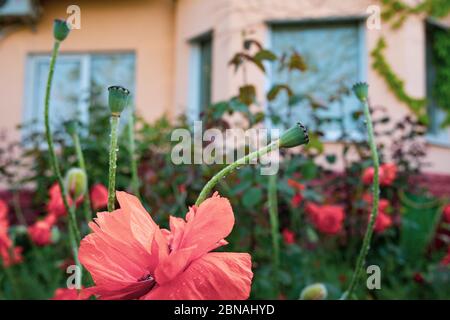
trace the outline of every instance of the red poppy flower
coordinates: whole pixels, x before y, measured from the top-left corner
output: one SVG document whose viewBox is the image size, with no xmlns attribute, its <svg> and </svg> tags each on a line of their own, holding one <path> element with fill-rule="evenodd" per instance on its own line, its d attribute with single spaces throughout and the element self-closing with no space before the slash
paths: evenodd
<svg viewBox="0 0 450 320">
<path fill-rule="evenodd" d="M 287 184 L 297 192 L 300 192 L 304 190 L 305 188 L 306 187 L 302 184 L 292 179 L 288 179 L 287 182 Z"/>
<path fill-rule="evenodd" d="M 392 223 L 392 218 L 387 214 L 383 212 L 380 211 L 377 216 L 375 223 L 374 230 L 376 233 L 380 233 L 391 226 L 393 222 Z"/>
<path fill-rule="evenodd" d="M 288 229 L 284 229 L 282 232 L 283 239 L 286 244 L 291 244 L 295 243 L 295 236 L 294 232 L 293 232 Z"/>
<path fill-rule="evenodd" d="M 49 191 L 49 194 L 50 198 L 48 203 L 47 204 L 47 211 L 56 215 L 57 217 L 64 216 L 67 214 L 65 208 L 60 188 L 58 183 L 54 183 L 51 187 Z M 69 196 L 67 199 L 69 206 L 73 205 L 72 204 L 72 200 Z"/>
<path fill-rule="evenodd" d="M 7 203 L 0 199 L 0 257 L 2 260 L 3 266 L 6 267 L 19 263 L 23 261 L 22 252 L 22 247 L 14 247 L 13 243 L 9 237 L 8 232 L 9 225 L 8 216 L 8 208 Z"/>
<path fill-rule="evenodd" d="M 79 293 L 80 292 L 76 289 L 60 288 L 59 288 L 55 290 L 55 292 L 53 298 L 50 299 L 53 300 L 81 300 Z"/>
<path fill-rule="evenodd" d="M 391 185 L 394 181 L 397 175 L 397 167 L 395 164 L 391 163 L 386 163 L 381 166 L 382 173 L 380 176 L 380 184 L 386 186 L 387 186 Z"/>
<path fill-rule="evenodd" d="M 43 246 L 47 245 L 51 243 L 51 225 L 50 225 L 46 222 L 42 220 L 43 221 L 38 221 L 33 224 L 33 225 L 28 227 L 28 233 L 31 239 L 35 244 L 39 246 Z"/>
<path fill-rule="evenodd" d="M 332 235 L 338 233 L 342 230 L 345 214 L 343 208 L 339 206 L 333 205 L 324 205 L 320 206 L 312 203 L 307 203 L 306 210 L 310 217 L 314 225 L 317 229 L 323 233 Z"/>
<path fill-rule="evenodd" d="M 416 272 L 415 274 L 414 272 L 413 278 L 414 282 L 419 283 L 417 284 L 422 284 L 426 281 L 425 280 L 423 276 L 420 272 Z"/>
<path fill-rule="evenodd" d="M 93 210 L 98 210 L 106 207 L 108 202 L 108 191 L 106 187 L 102 184 L 98 183 L 98 184 L 93 185 L 90 192 L 90 198 Z"/>
<path fill-rule="evenodd" d="M 441 261 L 440 264 L 444 266 L 446 266 L 450 265 L 450 246 L 446 255 Z"/>
<path fill-rule="evenodd" d="M 394 181 L 397 175 L 397 166 L 394 164 L 390 163 L 386 163 L 386 164 L 381 165 L 379 169 L 379 181 L 380 185 L 385 186 L 390 186 Z M 374 168 L 373 167 L 369 167 L 364 170 L 362 178 L 364 184 L 368 185 L 372 183 L 373 181 L 374 172 Z"/>
<path fill-rule="evenodd" d="M 4 234 L 7 233 L 9 225 L 8 218 L 8 207 L 5 201 L 1 199 L 0 200 L 0 234 Z"/>
<path fill-rule="evenodd" d="M 291 206 L 294 208 L 298 208 L 300 205 L 303 199 L 303 196 L 301 194 L 297 193 L 291 198 Z"/>
<path fill-rule="evenodd" d="M 386 213 L 387 208 L 388 209 L 390 205 L 388 200 L 384 199 L 379 199 L 379 203 L 378 212 L 377 218 L 375 222 L 374 230 L 376 233 L 380 233 L 391 226 L 392 226 L 393 222 L 391 216 L 387 214 Z M 363 195 L 363 199 L 369 206 L 368 215 L 369 213 L 368 219 L 370 219 L 370 215 L 372 203 L 373 196 L 367 193 Z"/>
<path fill-rule="evenodd" d="M 444 208 L 443 213 L 443 220 L 448 223 L 450 223 L 450 205 L 448 205 Z"/>
<path fill-rule="evenodd" d="M 82 240 L 79 252 L 79 258 L 81 262 L 91 274 L 95 283 L 94 287 L 83 290 L 84 295 L 95 295 L 102 299 L 245 299 L 249 296 L 252 277 L 250 254 L 244 253 L 209 252 L 227 243 L 224 238 L 230 234 L 234 224 L 234 215 L 229 201 L 216 195 L 206 200 L 198 207 L 191 207 L 185 219 L 170 216 L 170 230 L 161 230 L 145 210 L 137 198 L 124 192 L 117 192 L 117 198 L 121 208 L 110 213 L 101 211 L 90 225 L 93 232 Z"/>
</svg>

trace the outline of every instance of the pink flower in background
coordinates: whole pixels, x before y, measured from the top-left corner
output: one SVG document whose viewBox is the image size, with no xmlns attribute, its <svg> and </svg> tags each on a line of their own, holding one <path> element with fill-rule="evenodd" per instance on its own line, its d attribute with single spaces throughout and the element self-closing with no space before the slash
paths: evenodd
<svg viewBox="0 0 450 320">
<path fill-rule="evenodd" d="M 61 192 L 61 190 L 58 183 L 54 183 L 51 187 L 49 191 L 49 195 L 50 197 L 49 201 L 47 204 L 47 211 L 56 215 L 57 217 L 64 216 L 67 214 L 64 204 L 63 199 Z M 72 204 L 72 200 L 69 196 L 67 199 L 69 206 L 73 205 Z"/>
<path fill-rule="evenodd" d="M 379 199 L 378 213 L 377 217 L 375 221 L 374 230 L 377 233 L 381 233 L 388 228 L 392 226 L 393 222 L 392 217 L 386 213 L 390 205 L 389 201 L 386 199 Z M 372 205 L 373 197 L 370 193 L 365 193 L 362 198 L 368 205 L 369 209 L 367 210 L 368 214 L 368 219 L 370 219 L 370 214 L 372 209 Z"/>
<path fill-rule="evenodd" d="M 234 224 L 234 215 L 229 201 L 216 195 L 206 200 L 198 207 L 192 206 L 186 216 L 186 220 L 176 217 L 170 217 L 170 230 L 161 230 L 144 208 L 137 198 L 124 192 L 117 192 L 117 198 L 121 208 L 110 213 L 101 211 L 90 225 L 93 232 L 82 240 L 79 252 L 79 259 L 93 277 L 96 286 L 83 290 L 83 296 L 95 295 L 102 299 L 245 299 L 249 297 L 252 276 L 250 255 L 245 253 L 209 252 L 227 243 L 224 238 L 230 234 Z"/>
<path fill-rule="evenodd" d="M 379 182 L 381 186 L 389 186 L 393 183 L 396 178 L 397 174 L 397 167 L 395 164 L 391 163 L 388 163 L 381 165 L 379 169 Z M 373 181 L 374 172 L 374 168 L 373 167 L 369 167 L 364 170 L 362 178 L 364 184 L 368 185 L 372 183 Z"/>
<path fill-rule="evenodd" d="M 295 243 L 295 233 L 288 229 L 283 229 L 282 233 L 283 239 L 286 244 L 291 244 Z"/>
<path fill-rule="evenodd" d="M 90 198 L 93 210 L 97 210 L 102 209 L 106 207 L 108 202 L 108 191 L 106 187 L 102 184 L 98 183 L 98 184 L 93 185 L 90 192 Z"/>
<path fill-rule="evenodd" d="M 4 266 L 8 267 L 12 265 L 20 263 L 23 261 L 22 252 L 22 248 L 18 246 L 14 247 L 12 242 L 8 234 L 9 225 L 8 216 L 8 205 L 4 200 L 0 199 L 0 257 L 2 260 Z"/>
<path fill-rule="evenodd" d="M 28 233 L 31 239 L 36 245 L 40 246 L 44 246 L 49 244 L 52 242 L 51 239 L 52 234 L 51 231 L 51 225 L 47 223 L 48 222 L 41 220 L 43 221 L 38 221 L 33 224 L 33 225 L 28 227 Z"/>
<path fill-rule="evenodd" d="M 373 167 L 369 167 L 364 170 L 362 178 L 364 184 L 367 185 L 371 184 L 373 181 L 374 172 L 374 168 Z"/>
<path fill-rule="evenodd" d="M 298 208 L 300 205 L 303 199 L 302 195 L 297 193 L 297 194 L 294 195 L 291 199 L 291 206 L 294 208 Z"/>
<path fill-rule="evenodd" d="M 446 255 L 441 261 L 440 264 L 444 266 L 446 266 L 450 265 L 450 246 Z"/>
<path fill-rule="evenodd" d="M 396 178 L 397 174 L 397 167 L 395 164 L 391 163 L 387 163 L 382 165 L 381 166 L 382 173 L 380 176 L 380 184 L 386 186 L 388 186 L 392 184 Z"/>
<path fill-rule="evenodd" d="M 387 214 L 381 211 L 379 211 L 377 217 L 375 221 L 374 230 L 375 232 L 380 233 L 382 232 L 391 226 L 392 226 L 392 217 Z"/>
<path fill-rule="evenodd" d="M 341 206 L 333 205 L 324 205 L 320 206 L 313 203 L 308 203 L 306 206 L 306 210 L 310 217 L 312 222 L 317 229 L 321 232 L 327 234 L 333 235 L 339 233 L 342 229 L 345 216 L 344 210 Z"/>
<path fill-rule="evenodd" d="M 448 223 L 450 223 L 450 205 L 448 205 L 444 208 L 443 213 L 443 220 Z"/>
</svg>

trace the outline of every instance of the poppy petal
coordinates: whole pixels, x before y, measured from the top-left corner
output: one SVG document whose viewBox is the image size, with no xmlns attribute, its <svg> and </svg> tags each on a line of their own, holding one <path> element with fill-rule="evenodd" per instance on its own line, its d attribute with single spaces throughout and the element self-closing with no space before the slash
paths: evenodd
<svg viewBox="0 0 450 320">
<path fill-rule="evenodd" d="M 251 270 L 251 258 L 249 254 L 243 253 L 209 253 L 198 259 L 192 262 L 185 271 L 180 274 L 173 280 L 163 285 L 158 284 L 146 295 L 141 299 L 154 300 L 164 300 L 168 299 L 181 300 L 207 299 L 216 300 L 232 299 L 236 300 L 247 299 L 249 296 L 253 274 Z"/>
</svg>

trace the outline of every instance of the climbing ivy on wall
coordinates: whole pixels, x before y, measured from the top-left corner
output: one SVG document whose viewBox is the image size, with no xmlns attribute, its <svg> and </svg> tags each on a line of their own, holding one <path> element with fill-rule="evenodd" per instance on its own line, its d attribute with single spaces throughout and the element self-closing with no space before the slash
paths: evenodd
<svg viewBox="0 0 450 320">
<path fill-rule="evenodd" d="M 405 92 L 404 85 L 404 81 L 399 78 L 395 73 L 387 62 L 383 54 L 386 47 L 385 39 L 381 37 L 378 42 L 377 45 L 371 54 L 373 58 L 373 63 L 372 67 L 382 76 L 390 88 L 399 100 L 407 104 L 422 123 L 427 123 L 427 118 L 426 109 L 424 108 L 426 101 L 423 99 L 416 99 L 411 97 Z"/>
<path fill-rule="evenodd" d="M 433 94 L 439 106 L 447 112 L 447 118 L 443 125 L 450 125 L 450 36 L 448 31 L 440 31 L 435 34 L 433 41 L 434 45 L 433 48 L 434 62 L 438 65 L 435 82 L 433 86 Z M 384 37 L 381 37 L 371 54 L 373 58 L 373 68 L 384 78 L 390 89 L 400 101 L 404 102 L 414 113 L 423 124 L 429 123 L 426 110 L 426 100 L 414 98 L 408 95 L 404 88 L 404 81 L 397 76 L 387 61 L 384 55 L 384 50 L 387 46 Z M 447 16 L 450 12 L 450 0 L 425 0 L 415 6 L 406 5 L 402 0 L 380 0 L 383 6 L 382 17 L 384 21 L 390 23 L 391 28 L 396 29 L 400 28 L 409 15 L 413 15 L 424 14 L 438 18 Z"/>
</svg>

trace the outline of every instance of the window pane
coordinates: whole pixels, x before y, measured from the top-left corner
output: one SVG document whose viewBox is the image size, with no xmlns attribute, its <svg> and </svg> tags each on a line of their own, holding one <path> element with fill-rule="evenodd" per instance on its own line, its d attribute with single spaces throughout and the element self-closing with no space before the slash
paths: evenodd
<svg viewBox="0 0 450 320">
<path fill-rule="evenodd" d="M 435 27 L 427 24 L 426 31 L 426 63 L 427 95 L 427 100 L 428 104 L 427 109 L 429 118 L 428 131 L 430 139 L 436 142 L 444 143 L 448 143 L 449 139 L 449 135 L 446 129 L 441 128 L 441 125 L 446 117 L 445 113 L 437 104 L 433 92 L 433 88 L 436 77 L 436 69 L 437 67 L 434 61 L 433 50 L 434 33 L 443 31 L 437 27 Z"/>
<path fill-rule="evenodd" d="M 57 61 L 54 74 L 51 94 L 50 107 L 50 123 L 53 131 L 59 129 L 61 125 L 64 121 L 77 118 L 81 113 L 79 109 L 81 100 L 80 93 L 81 88 L 80 75 L 80 60 L 76 58 L 70 58 L 61 56 Z M 33 98 L 28 110 L 31 114 L 30 120 L 36 121 L 35 130 L 44 131 L 44 103 L 46 86 L 49 67 L 49 58 L 41 57 L 33 57 L 34 65 L 34 76 L 32 88 L 31 87 Z"/>
<path fill-rule="evenodd" d="M 92 103 L 103 106 L 107 106 L 108 100 L 108 87 L 114 85 L 120 85 L 130 90 L 133 96 L 135 89 L 135 59 L 134 54 L 130 53 L 125 54 L 121 53 L 119 54 L 96 54 L 91 56 L 91 75 L 90 79 L 91 83 L 91 98 Z"/>
<path fill-rule="evenodd" d="M 308 67 L 307 72 L 294 71 L 290 73 L 286 70 L 280 71 L 278 66 L 274 66 L 272 74 L 272 83 L 288 83 L 296 94 L 302 96 L 309 95 L 324 103 L 327 108 L 315 111 L 320 118 L 330 118 L 343 119 L 344 130 L 351 137 L 357 138 L 356 125 L 351 114 L 360 107 L 358 103 L 350 94 L 340 94 L 343 88 L 348 88 L 359 80 L 360 70 L 360 56 L 359 29 L 357 23 L 333 23 L 328 25 L 318 24 L 274 26 L 273 31 L 273 50 L 279 55 L 285 53 L 290 54 L 294 50 L 301 54 L 305 60 Z M 294 106 L 291 118 L 287 109 L 287 95 L 279 95 L 274 105 L 274 110 L 278 110 L 286 118 L 293 122 L 300 120 L 313 127 L 312 112 L 308 101 L 304 99 Z M 328 139 L 339 139 L 342 132 L 342 125 L 335 121 L 324 123 L 320 128 Z M 330 102 L 334 96 L 338 96 L 341 98 Z"/>
<path fill-rule="evenodd" d="M 212 42 L 210 37 L 206 39 L 201 41 L 200 41 L 199 45 L 200 49 L 200 110 L 205 110 L 205 108 L 209 106 L 211 102 L 211 80 L 212 58 Z"/>
</svg>

